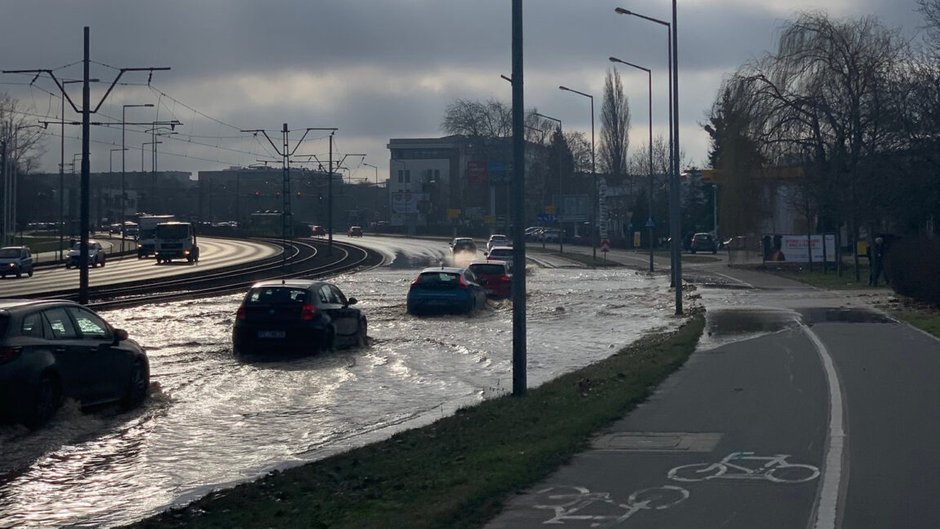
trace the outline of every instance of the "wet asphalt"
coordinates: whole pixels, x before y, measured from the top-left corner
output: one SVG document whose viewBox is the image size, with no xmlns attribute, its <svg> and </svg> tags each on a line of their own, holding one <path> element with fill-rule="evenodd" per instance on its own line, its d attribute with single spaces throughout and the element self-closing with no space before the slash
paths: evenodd
<svg viewBox="0 0 940 529">
<path fill-rule="evenodd" d="M 755 271 L 730 269 L 722 263 L 691 267 L 695 288 L 690 290 L 708 309 L 705 333 L 694 356 L 643 404 L 594 439 L 593 447 L 536 486 L 513 497 L 502 514 L 484 526 L 488 529 L 551 527 L 724 528 L 843 528 L 940 527 L 940 477 L 933 471 L 940 463 L 940 449 L 936 448 L 940 422 L 940 341 L 872 309 L 872 299 L 885 299 L 884 293 L 827 292 Z M 832 429 L 841 416 L 842 430 Z"/>
</svg>

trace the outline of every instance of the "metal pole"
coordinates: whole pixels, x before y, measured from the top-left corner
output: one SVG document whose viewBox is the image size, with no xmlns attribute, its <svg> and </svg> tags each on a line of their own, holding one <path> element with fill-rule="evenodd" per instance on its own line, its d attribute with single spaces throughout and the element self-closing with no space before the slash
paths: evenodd
<svg viewBox="0 0 940 529">
<path fill-rule="evenodd" d="M 594 198 L 592 210 L 592 223 L 591 227 L 592 233 L 592 257 L 596 262 L 597 240 L 597 232 L 599 228 L 599 192 L 597 184 L 597 176 L 595 168 L 595 140 L 594 125 L 595 117 L 593 96 L 589 96 L 591 109 L 591 122 L 592 168 L 593 192 Z"/>
<path fill-rule="evenodd" d="M 80 262 L 79 295 L 78 302 L 84 305 L 88 304 L 88 289 L 89 285 L 88 266 L 89 218 L 90 166 L 89 162 L 90 124 L 90 87 L 89 83 L 90 57 L 89 26 L 84 26 L 84 39 L 83 77 L 82 138 L 81 187 L 80 226 Z"/>
<path fill-rule="evenodd" d="M 674 147 L 672 156 L 673 160 L 673 169 L 671 189 L 671 223 L 673 239 L 672 248 L 675 274 L 675 315 L 683 315 L 682 295 L 681 244 L 681 222 L 680 216 L 679 153 L 680 145 L 679 141 L 678 74 L 677 41 L 677 0 L 672 0 L 671 51 L 671 59 L 673 71 L 672 82 L 673 125 Z"/>
<path fill-rule="evenodd" d="M 651 221 L 652 221 L 653 201 L 652 197 L 654 185 L 653 172 L 653 151 L 652 104 L 652 80 L 651 70 L 648 70 L 649 104 L 649 176 L 648 203 L 648 218 L 647 222 L 648 232 L 649 260 L 649 272 L 654 273 L 654 249 L 653 245 L 654 231 Z"/>
<path fill-rule="evenodd" d="M 127 105 L 122 105 L 122 143 L 121 178 L 121 198 L 120 202 L 121 208 L 121 224 L 119 234 L 121 241 L 121 255 L 125 250 L 125 238 L 126 216 L 126 169 L 125 164 L 126 158 L 125 133 L 126 111 Z"/>
<path fill-rule="evenodd" d="M 152 175 L 150 205 L 151 213 L 158 214 L 156 206 L 156 177 L 157 165 L 156 160 L 157 156 L 156 137 L 156 122 L 154 122 L 151 130 L 152 136 L 151 149 L 152 147 L 151 166 L 152 166 L 151 175 Z"/>
<path fill-rule="evenodd" d="M 513 167 L 513 184 L 514 222 L 512 238 L 517 242 L 513 247 L 513 260 L 515 268 L 512 278 L 513 318 L 513 396 L 523 396 L 527 390 L 526 369 L 526 314 L 524 220 L 525 160 L 524 121 L 523 62 L 523 23 L 522 0 L 512 0 L 512 69 Z"/>
<path fill-rule="evenodd" d="M 64 232 L 65 228 L 64 223 L 64 131 L 64 109 L 65 95 L 64 84 L 61 93 L 61 106 L 62 112 L 60 130 L 60 157 L 61 161 L 59 175 L 59 215 L 58 219 L 59 223 L 58 227 L 59 233 L 59 258 L 60 262 L 63 258 Z"/>
<path fill-rule="evenodd" d="M 331 132 L 329 139 L 328 178 L 328 255 L 332 255 L 333 245 L 333 173 L 332 158 L 333 136 L 334 132 Z"/>
<path fill-rule="evenodd" d="M 289 132 L 287 123 L 283 123 L 282 130 L 283 143 L 282 164 L 282 171 L 283 175 L 282 186 L 282 246 L 283 250 L 282 257 L 282 267 L 286 267 L 288 246 L 287 241 L 289 234 L 290 201 L 289 164 L 289 142 L 288 138 Z"/>
</svg>

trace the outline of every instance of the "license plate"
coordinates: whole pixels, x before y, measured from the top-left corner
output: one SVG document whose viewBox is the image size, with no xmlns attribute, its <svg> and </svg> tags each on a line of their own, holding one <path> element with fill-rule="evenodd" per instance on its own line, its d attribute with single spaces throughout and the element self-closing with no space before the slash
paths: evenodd
<svg viewBox="0 0 940 529">
<path fill-rule="evenodd" d="M 286 331 L 258 331 L 258 338 L 284 338 L 286 335 Z"/>
</svg>

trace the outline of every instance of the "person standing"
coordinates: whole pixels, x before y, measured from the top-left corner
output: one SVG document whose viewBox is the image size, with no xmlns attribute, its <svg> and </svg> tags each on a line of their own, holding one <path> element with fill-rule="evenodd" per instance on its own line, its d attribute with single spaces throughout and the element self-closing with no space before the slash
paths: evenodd
<svg viewBox="0 0 940 529">
<path fill-rule="evenodd" d="M 870 266 L 871 270 L 870 277 L 869 286 L 873 286 L 877 287 L 879 280 L 883 274 L 884 246 L 884 239 L 881 237 L 876 237 L 870 252 Z"/>
</svg>

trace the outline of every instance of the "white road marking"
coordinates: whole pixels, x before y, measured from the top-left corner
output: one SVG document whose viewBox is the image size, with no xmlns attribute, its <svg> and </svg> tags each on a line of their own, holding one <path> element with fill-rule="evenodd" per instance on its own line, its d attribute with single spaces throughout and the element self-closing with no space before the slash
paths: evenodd
<svg viewBox="0 0 940 529">
<path fill-rule="evenodd" d="M 821 484 L 815 507 L 813 528 L 818 529 L 834 529 L 837 523 L 840 492 L 842 481 L 844 458 L 844 449 L 847 436 L 844 429 L 843 396 L 840 381 L 832 358 L 825 346 L 819 338 L 809 327 L 804 325 L 803 329 L 807 336 L 813 343 L 824 366 L 830 396 L 829 411 L 829 423 Z"/>
</svg>

